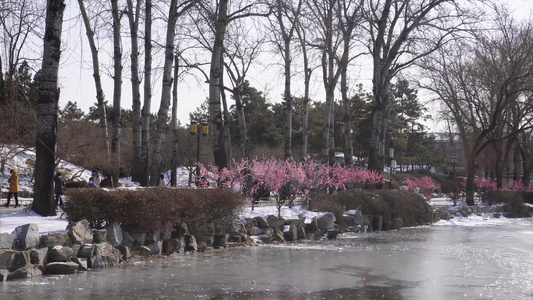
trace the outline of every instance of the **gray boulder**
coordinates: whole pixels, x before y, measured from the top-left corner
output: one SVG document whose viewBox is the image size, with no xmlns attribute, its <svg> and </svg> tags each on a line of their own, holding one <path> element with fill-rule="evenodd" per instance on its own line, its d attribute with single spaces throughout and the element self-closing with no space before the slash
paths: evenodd
<svg viewBox="0 0 533 300">
<path fill-rule="evenodd" d="M 89 245 L 84 245 L 80 248 L 79 253 L 79 257 L 88 258 L 92 258 L 90 257 L 94 256 L 95 250 L 95 246 L 91 244 L 87 244 Z"/>
<path fill-rule="evenodd" d="M 29 250 L 27 251 L 15 251 L 15 254 L 10 266 L 8 268 L 9 271 L 13 271 L 20 268 L 30 265 L 31 265 L 31 259 L 30 255 L 31 251 Z"/>
<path fill-rule="evenodd" d="M 46 265 L 45 272 L 48 274 L 75 274 L 77 271 L 79 266 L 78 263 L 74 262 L 53 262 Z"/>
<path fill-rule="evenodd" d="M 328 212 L 320 216 L 316 217 L 318 230 L 319 229 L 325 231 L 334 227 L 334 226 L 336 219 L 334 214 L 330 212 Z"/>
<path fill-rule="evenodd" d="M 273 239 L 271 235 L 263 235 L 259 236 L 259 239 L 262 243 L 267 244 L 271 244 Z"/>
<path fill-rule="evenodd" d="M 161 241 L 161 234 L 158 230 L 157 232 L 153 232 L 149 233 L 146 234 L 146 238 L 144 242 L 144 245 L 148 245 L 156 243 Z"/>
<path fill-rule="evenodd" d="M 163 250 L 163 241 L 158 241 L 151 244 L 149 244 L 145 245 L 149 248 L 150 248 L 150 254 L 153 255 L 161 255 Z"/>
<path fill-rule="evenodd" d="M 47 257 L 49 248 L 42 248 L 38 249 L 35 249 L 31 250 L 30 255 L 31 264 L 37 265 L 41 265 L 47 262 Z"/>
<path fill-rule="evenodd" d="M 167 255 L 167 256 L 172 254 L 178 252 L 180 247 L 180 243 L 179 239 L 168 239 L 163 241 L 162 252 L 163 254 Z"/>
<path fill-rule="evenodd" d="M 401 218 L 397 218 L 393 220 L 392 229 L 394 230 L 398 230 L 404 227 L 404 220 Z"/>
<path fill-rule="evenodd" d="M 254 219 L 257 223 L 257 227 L 261 228 L 265 228 L 269 227 L 268 223 L 267 222 L 263 217 L 259 216 L 255 217 Z"/>
<path fill-rule="evenodd" d="M 301 218 L 297 219 L 286 219 L 284 225 L 293 225 L 297 227 L 303 227 L 305 224 L 305 218 Z"/>
<path fill-rule="evenodd" d="M 298 227 L 297 232 L 298 239 L 306 239 L 306 232 L 305 227 Z"/>
<path fill-rule="evenodd" d="M 146 246 L 142 246 L 134 248 L 134 252 L 135 251 L 141 256 L 145 257 L 149 257 L 150 255 L 151 249 Z"/>
<path fill-rule="evenodd" d="M 92 268 L 103 268 L 112 267 L 119 264 L 121 255 L 120 251 L 116 249 L 108 243 L 100 243 L 95 245 L 95 255 L 89 259 L 91 269 Z"/>
<path fill-rule="evenodd" d="M 329 229 L 328 231 L 327 229 L 326 235 L 327 239 L 331 240 L 336 239 L 339 233 L 339 230 L 337 229 Z"/>
<path fill-rule="evenodd" d="M 49 233 L 40 237 L 41 243 L 43 245 L 46 247 L 65 246 L 69 246 L 70 242 L 68 234 L 64 233 L 59 233 L 55 232 L 57 233 Z"/>
<path fill-rule="evenodd" d="M 74 251 L 71 247 L 67 247 L 57 246 L 56 247 L 50 248 L 48 252 L 48 261 L 51 262 L 67 262 L 71 260 L 74 256 Z"/>
<path fill-rule="evenodd" d="M 214 236 L 213 244 L 213 248 L 215 249 L 226 248 L 228 240 L 229 234 L 222 234 L 224 235 L 220 235 Z"/>
<path fill-rule="evenodd" d="M 98 229 L 93 231 L 93 243 L 101 243 L 106 241 L 107 235 L 107 230 L 105 229 Z"/>
<path fill-rule="evenodd" d="M 260 230 L 258 227 L 251 227 L 249 231 L 249 235 L 253 236 L 257 236 L 262 234 L 261 228 Z"/>
<path fill-rule="evenodd" d="M 72 261 L 73 262 L 77 264 L 78 264 L 78 271 L 87 271 L 88 269 L 88 262 L 87 258 L 73 258 Z"/>
<path fill-rule="evenodd" d="M 273 240 L 284 243 L 286 242 L 283 232 L 281 230 L 277 229 L 278 230 L 275 230 L 273 237 L 272 235 Z"/>
<path fill-rule="evenodd" d="M 267 222 L 270 227 L 274 229 L 279 229 L 285 224 L 285 220 L 282 218 L 280 217 L 279 219 L 278 217 L 273 215 L 269 215 L 268 217 L 267 215 Z"/>
<path fill-rule="evenodd" d="M 7 277 L 9 273 L 10 272 L 6 269 L 0 269 L 0 282 L 7 281 Z"/>
<path fill-rule="evenodd" d="M 123 243 L 123 232 L 121 226 L 116 224 L 112 224 L 107 227 L 107 235 L 106 239 L 108 243 L 115 247 Z"/>
<path fill-rule="evenodd" d="M 194 253 L 194 252 L 198 251 L 198 247 L 195 236 L 188 234 L 187 233 L 184 237 L 185 246 L 184 248 L 184 252 L 190 252 Z"/>
<path fill-rule="evenodd" d="M 70 223 L 67 227 L 68 234 L 71 239 L 73 243 L 82 244 L 91 244 L 93 240 L 93 234 L 91 229 L 87 220 L 81 220 L 81 221 Z"/>
<path fill-rule="evenodd" d="M 145 243 L 146 238 L 147 234 L 145 233 L 140 232 L 136 232 L 132 233 L 130 231 L 130 236 L 132 237 L 134 241 L 133 240 L 132 246 L 143 246 Z"/>
<path fill-rule="evenodd" d="M 118 249 L 121 254 L 122 259 L 125 260 L 130 259 L 132 255 L 131 248 L 128 246 L 122 245 L 120 245 L 115 248 Z"/>
<path fill-rule="evenodd" d="M 284 238 L 287 241 L 294 241 L 298 239 L 298 233 L 297 229 L 298 227 L 294 225 L 286 225 L 283 232 Z"/>
<path fill-rule="evenodd" d="M 37 224 L 28 224 L 20 226 L 14 229 L 15 235 L 15 243 L 16 247 L 25 250 L 31 249 L 37 247 L 39 243 L 39 238 L 40 238 L 38 226 Z"/>
<path fill-rule="evenodd" d="M 7 280 L 28 279 L 30 278 L 42 276 L 42 271 L 38 266 L 28 265 L 21 268 L 15 270 L 7 275 Z"/>
<path fill-rule="evenodd" d="M 16 251 L 14 250 L 0 250 L 0 269 L 8 269 L 11 265 L 15 258 L 15 255 Z"/>
<path fill-rule="evenodd" d="M 122 245 L 130 247 L 132 247 L 135 240 L 134 239 L 128 232 L 124 231 L 122 233 L 123 236 Z"/>
<path fill-rule="evenodd" d="M 0 249 L 12 249 L 15 245 L 15 241 L 14 237 L 7 233 L 0 233 Z"/>
</svg>

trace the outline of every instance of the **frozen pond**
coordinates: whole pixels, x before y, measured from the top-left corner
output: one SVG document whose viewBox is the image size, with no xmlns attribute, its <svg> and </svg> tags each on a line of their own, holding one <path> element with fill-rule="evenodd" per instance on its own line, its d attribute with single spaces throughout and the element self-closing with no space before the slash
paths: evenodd
<svg viewBox="0 0 533 300">
<path fill-rule="evenodd" d="M 439 226 L 405 229 L 401 231 L 353 235 L 344 235 L 336 241 L 324 241 L 285 246 L 264 246 L 212 251 L 206 254 L 188 255 L 179 255 L 170 260 L 146 262 L 136 266 L 92 271 L 69 276 L 47 276 L 31 280 L 0 283 L 0 299 L 7 299 L 252 299 L 533 299 L 533 221 L 528 219 L 503 226 L 484 226 L 466 227 Z"/>
</svg>

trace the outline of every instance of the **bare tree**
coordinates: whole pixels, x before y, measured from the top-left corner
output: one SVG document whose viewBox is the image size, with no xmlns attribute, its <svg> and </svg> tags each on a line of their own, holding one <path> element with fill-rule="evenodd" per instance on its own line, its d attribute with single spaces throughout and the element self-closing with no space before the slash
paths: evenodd
<svg viewBox="0 0 533 300">
<path fill-rule="evenodd" d="M 178 86 L 179 64 L 179 55 L 175 55 L 174 68 L 173 84 L 172 97 L 172 113 L 171 126 L 173 135 L 172 148 L 172 161 L 171 176 L 170 185 L 174 187 L 177 185 L 177 179 L 178 157 L 178 145 L 179 142 L 178 137 L 178 122 L 177 118 L 178 106 Z"/>
<path fill-rule="evenodd" d="M 423 60 L 423 66 L 432 82 L 424 86 L 435 93 L 443 102 L 453 119 L 463 140 L 467 170 L 466 189 L 467 204 L 474 205 L 474 178 L 476 170 L 476 159 L 490 145 L 504 142 L 519 133 L 531 130 L 531 98 L 523 96 L 524 92 L 532 89 L 533 71 L 533 40 L 531 39 L 533 31 L 531 24 L 516 26 L 508 16 L 500 15 L 495 31 L 480 32 L 473 43 L 463 43 L 440 50 L 434 55 Z M 523 118 L 519 121 L 514 120 L 515 126 L 508 126 L 510 119 L 505 116 L 513 115 L 513 108 L 524 111 Z"/>
<path fill-rule="evenodd" d="M 373 61 L 373 124 L 368 166 L 372 170 L 383 171 L 385 160 L 385 137 L 390 105 L 389 90 L 391 79 L 402 70 L 408 67 L 421 58 L 433 52 L 452 38 L 454 33 L 465 28 L 467 17 L 455 0 L 441 0 L 429 1 L 421 0 L 409 1 L 387 0 L 364 0 L 363 13 L 369 38 L 368 49 Z"/>
<path fill-rule="evenodd" d="M 359 15 L 361 7 L 360 1 L 343 1 L 339 0 L 317 1 L 313 0 L 308 2 L 310 9 L 313 13 L 313 20 L 317 27 L 318 36 L 312 43 L 321 53 L 322 78 L 326 94 L 324 123 L 322 139 L 322 146 L 321 159 L 323 163 L 333 163 L 335 149 L 334 140 L 334 128 L 333 124 L 334 108 L 334 99 L 336 86 L 343 70 L 347 68 L 351 59 L 350 54 L 350 50 L 353 46 L 351 42 L 354 29 L 359 25 L 360 19 Z"/>
<path fill-rule="evenodd" d="M 43 216 L 55 216 L 56 214 L 53 193 L 53 180 L 55 168 L 55 154 L 57 139 L 57 129 L 58 107 L 59 96 L 60 92 L 58 86 L 58 73 L 61 50 L 61 36 L 63 17 L 65 6 L 64 0 L 48 0 L 47 3 L 42 65 L 42 76 L 39 86 L 40 97 L 39 100 L 38 130 L 36 138 L 36 161 L 35 174 L 34 197 L 32 208 L 35 212 Z"/>
<path fill-rule="evenodd" d="M 141 158 L 141 129 L 142 125 L 141 116 L 141 104 L 140 87 L 141 81 L 139 75 L 139 56 L 138 31 L 140 15 L 141 1 L 137 0 L 134 8 L 132 0 L 127 0 L 127 12 L 130 30 L 131 50 L 131 60 L 130 65 L 131 69 L 132 99 L 133 126 L 132 130 L 133 138 L 133 159 L 134 161 L 132 173 L 132 180 L 138 182 L 142 177 L 143 170 L 139 162 Z"/>
<path fill-rule="evenodd" d="M 168 120 L 168 112 L 170 105 L 172 82 L 173 84 L 172 73 L 172 67 L 174 59 L 174 52 L 175 46 L 174 42 L 175 36 L 175 29 L 178 18 L 194 6 L 195 0 L 185 1 L 178 5 L 178 0 L 172 0 L 170 4 L 165 46 L 165 59 L 163 71 L 163 76 L 161 100 L 158 116 L 154 148 L 152 158 L 152 166 L 150 174 L 150 186 L 157 186 L 159 183 L 159 177 L 161 169 L 162 153 L 163 144 L 164 144 Z"/>
<path fill-rule="evenodd" d="M 142 186 L 148 186 L 149 182 L 149 159 L 150 131 L 151 109 L 151 103 L 152 91 L 151 87 L 152 73 L 152 0 L 146 0 L 145 7 L 144 53 L 144 93 L 143 97 L 144 99 L 141 120 L 141 146 L 139 167 L 144 171 L 140 175 L 139 181 Z"/>
<path fill-rule="evenodd" d="M 93 71 L 93 75 L 96 91 L 96 96 L 98 108 L 100 115 L 100 124 L 102 132 L 105 137 L 105 148 L 107 152 L 107 160 L 111 159 L 110 158 L 110 150 L 108 129 L 107 116 L 105 101 L 105 95 L 103 90 L 100 72 L 100 65 L 98 53 L 98 48 L 97 48 L 94 36 L 94 32 L 91 27 L 90 20 L 85 7 L 83 0 L 78 0 L 78 4 L 85 28 L 89 44 L 91 50 Z"/>
<path fill-rule="evenodd" d="M 273 41 L 283 60 L 284 72 L 284 88 L 283 99 L 285 103 L 286 116 L 285 117 L 285 139 L 284 154 L 285 158 L 292 157 L 292 124 L 294 100 L 291 89 L 292 65 L 291 43 L 294 39 L 294 35 L 298 24 L 302 9 L 303 0 L 297 0 L 296 3 L 291 0 L 272 0 L 271 7 L 275 20 L 271 20 L 271 25 L 274 29 L 274 36 Z"/>
</svg>

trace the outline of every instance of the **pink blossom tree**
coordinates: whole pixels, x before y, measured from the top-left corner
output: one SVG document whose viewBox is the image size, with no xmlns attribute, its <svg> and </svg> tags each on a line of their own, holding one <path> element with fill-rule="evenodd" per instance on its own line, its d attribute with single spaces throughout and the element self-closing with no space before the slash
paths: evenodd
<svg viewBox="0 0 533 300">
<path fill-rule="evenodd" d="M 439 189 L 440 187 L 439 185 L 434 183 L 430 176 L 427 176 L 419 179 L 411 179 L 407 178 L 406 177 L 405 182 L 409 190 L 414 190 L 418 189 L 428 200 L 431 198 L 431 193 L 434 191 Z"/>
</svg>

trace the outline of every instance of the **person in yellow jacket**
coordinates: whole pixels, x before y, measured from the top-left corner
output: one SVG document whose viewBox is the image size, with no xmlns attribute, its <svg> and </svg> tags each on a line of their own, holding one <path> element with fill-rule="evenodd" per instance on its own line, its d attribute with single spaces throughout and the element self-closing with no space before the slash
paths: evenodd
<svg viewBox="0 0 533 300">
<path fill-rule="evenodd" d="M 15 207 L 18 207 L 18 194 L 19 190 L 18 173 L 16 169 L 14 169 L 10 171 L 11 175 L 9 179 L 9 189 L 6 207 L 8 207 L 10 203 L 11 197 L 13 195 L 14 195 L 15 201 Z"/>
</svg>

